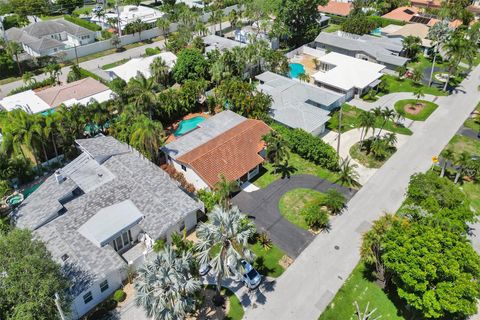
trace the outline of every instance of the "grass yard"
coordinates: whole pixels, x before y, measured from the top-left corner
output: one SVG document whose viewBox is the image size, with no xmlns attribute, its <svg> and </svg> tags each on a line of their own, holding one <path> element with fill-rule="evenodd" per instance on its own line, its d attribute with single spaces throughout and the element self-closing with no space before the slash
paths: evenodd
<svg viewBox="0 0 480 320">
<path fill-rule="evenodd" d="M 464 126 L 469 128 L 477 132 L 480 132 L 480 103 L 479 103 L 476 108 L 473 115 L 465 121 Z"/>
<path fill-rule="evenodd" d="M 295 168 L 297 170 L 292 174 L 309 174 L 314 175 L 326 180 L 334 182 L 338 180 L 338 174 L 321 167 L 309 161 L 302 158 L 298 155 L 292 152 L 289 159 L 289 165 Z M 277 173 L 274 173 L 274 169 L 271 163 L 265 163 L 259 174 L 252 182 L 255 185 L 260 188 L 264 188 L 268 186 L 272 182 L 281 178 L 281 174 Z"/>
<path fill-rule="evenodd" d="M 40 20 L 44 21 L 51 20 L 60 19 L 64 17 L 64 15 L 63 14 L 58 14 L 60 15 L 43 16 L 40 17 Z"/>
<path fill-rule="evenodd" d="M 386 92 L 382 93 L 378 93 L 378 95 L 382 95 L 397 92 L 413 92 L 422 86 L 423 89 L 423 93 L 438 96 L 447 96 L 448 93 L 434 87 L 430 87 L 422 85 L 416 83 L 410 79 L 401 79 L 395 76 L 391 75 L 385 75 L 381 78 L 385 84 L 385 88 Z"/>
<path fill-rule="evenodd" d="M 116 67 L 125 63 L 129 61 L 131 59 L 127 58 L 118 61 L 103 65 L 101 68 L 103 70 L 107 70 Z"/>
<path fill-rule="evenodd" d="M 256 257 L 254 262 L 254 266 L 260 274 L 276 278 L 283 274 L 284 269 L 279 263 L 279 262 L 285 254 L 280 248 L 273 244 L 270 249 L 264 249 L 258 242 L 251 245 L 250 249 L 252 250 Z"/>
<path fill-rule="evenodd" d="M 229 320 L 240 320 L 243 318 L 244 314 L 244 310 L 237 296 L 230 290 L 226 288 L 222 288 L 221 292 L 223 296 L 224 296 L 228 299 L 230 304 L 230 308 L 228 313 L 225 317 L 224 319 Z M 205 289 L 215 291 L 217 286 L 213 285 L 207 285 Z"/>
<path fill-rule="evenodd" d="M 424 121 L 437 109 L 438 105 L 432 102 L 423 100 L 409 99 L 401 100 L 396 102 L 394 106 L 396 111 L 402 114 L 405 118 L 410 119 L 416 121 Z M 419 112 L 415 114 L 415 110 L 409 108 L 408 105 L 414 106 L 418 103 L 424 105 Z"/>
<path fill-rule="evenodd" d="M 320 315 L 319 320 L 353 320 L 357 319 L 354 302 L 356 301 L 362 311 L 365 311 L 366 306 L 369 302 L 369 310 L 377 309 L 372 317 L 381 316 L 381 319 L 396 320 L 405 320 L 406 318 L 398 315 L 398 310 L 394 303 L 390 300 L 388 296 L 375 282 L 371 281 L 365 276 L 366 268 L 361 262 L 357 266 L 324 312 Z"/>
<path fill-rule="evenodd" d="M 454 153 L 458 155 L 465 151 L 472 155 L 480 155 L 480 141 L 467 137 L 459 135 L 455 135 L 450 141 L 446 148 L 444 149 L 450 149 L 455 152 Z"/>
<path fill-rule="evenodd" d="M 362 112 L 367 112 L 351 105 L 345 104 L 342 107 L 342 133 L 355 128 L 359 128 L 360 121 L 359 116 Z M 384 129 L 390 131 L 395 132 L 400 134 L 411 135 L 413 134 L 411 130 L 407 128 L 397 124 L 391 121 L 386 124 Z M 331 118 L 327 123 L 328 129 L 338 132 L 338 126 L 339 111 L 335 111 Z M 378 119 L 376 126 L 379 129 L 382 125 L 382 120 Z"/>
<path fill-rule="evenodd" d="M 95 8 L 95 5 L 85 5 L 84 7 L 78 8 L 73 11 L 74 14 L 79 15 L 83 14 L 85 15 L 89 15 L 87 14 L 91 13 L 92 9 Z"/>
<path fill-rule="evenodd" d="M 474 182 L 469 182 L 465 181 L 461 187 L 463 191 L 467 196 L 471 202 L 470 203 L 471 207 L 478 213 L 480 213 L 480 183 L 473 181 Z"/>
<path fill-rule="evenodd" d="M 325 194 L 314 190 L 308 189 L 298 188 L 285 193 L 282 197 L 279 202 L 279 209 L 282 216 L 290 222 L 303 229 L 308 230 L 310 229 L 306 223 L 301 213 L 306 204 L 313 201 L 321 201 L 325 199 Z"/>
<path fill-rule="evenodd" d="M 321 31 L 324 32 L 331 33 L 341 30 L 341 25 L 335 24 L 329 24 L 328 27 L 327 27 Z"/>
<path fill-rule="evenodd" d="M 379 168 L 393 155 L 395 151 L 393 150 L 388 150 L 388 155 L 383 160 L 379 160 L 375 158 L 374 157 L 371 153 L 367 155 L 365 151 L 361 150 L 360 143 L 361 142 L 357 142 L 349 149 L 350 156 L 361 164 L 368 168 Z"/>
</svg>

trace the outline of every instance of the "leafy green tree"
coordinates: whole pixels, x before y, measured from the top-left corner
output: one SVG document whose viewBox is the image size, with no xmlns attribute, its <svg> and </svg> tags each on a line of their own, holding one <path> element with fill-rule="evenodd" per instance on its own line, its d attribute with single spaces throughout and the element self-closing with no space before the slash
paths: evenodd
<svg viewBox="0 0 480 320">
<path fill-rule="evenodd" d="M 130 80 L 126 88 L 128 92 L 132 97 L 132 102 L 138 113 L 143 114 L 148 114 L 151 120 L 153 115 L 153 108 L 156 102 L 156 97 L 153 91 L 154 83 L 151 79 L 147 79 L 142 73 L 138 73 L 137 76 L 131 79 Z"/>
<path fill-rule="evenodd" d="M 187 251 L 182 252 L 181 256 L 174 250 L 170 246 L 166 246 L 153 260 L 147 261 L 145 265 L 138 270 L 138 276 L 135 280 L 134 286 L 136 293 L 135 302 L 145 310 L 146 316 L 152 319 L 157 320 L 184 319 L 187 315 L 195 310 L 195 294 L 200 290 L 201 286 L 200 281 L 192 276 L 190 271 L 193 259 L 191 252 Z"/>
<path fill-rule="evenodd" d="M 480 297 L 480 258 L 465 237 L 441 227 L 434 227 L 419 223 L 395 225 L 387 233 L 383 242 L 383 250 L 382 259 L 387 272 L 391 275 L 391 280 L 397 289 L 398 296 L 410 306 L 419 312 L 426 318 L 443 318 L 450 319 L 463 318 L 476 313 L 477 309 L 477 301 Z"/>
<path fill-rule="evenodd" d="M 255 233 L 255 227 L 252 222 L 235 207 L 225 210 L 217 206 L 208 215 L 208 222 L 199 224 L 197 228 L 197 233 L 198 241 L 195 246 L 198 251 L 198 256 L 200 264 L 209 263 L 212 267 L 213 271 L 216 275 L 216 288 L 217 292 L 215 301 L 219 304 L 223 304 L 223 297 L 221 297 L 221 282 L 224 277 L 233 275 L 231 269 L 239 273 L 241 266 L 239 262 L 242 258 L 252 263 L 254 257 L 248 246 L 248 241 Z"/>
<path fill-rule="evenodd" d="M 78 7 L 82 7 L 84 4 L 83 0 L 57 0 L 55 3 L 55 5 L 63 9 L 62 10 L 62 11 L 66 11 L 69 15 L 70 14 Z"/>
<path fill-rule="evenodd" d="M 64 311 L 69 311 L 69 303 L 67 295 L 67 291 L 70 285 L 68 281 L 62 273 L 60 265 L 54 262 L 50 253 L 42 242 L 34 239 L 29 231 L 16 229 L 0 235 L 0 279 L 0 319 L 57 319 L 58 313 L 54 299 L 56 292 L 60 295 L 61 305 Z"/>
<path fill-rule="evenodd" d="M 169 80 L 169 69 L 167 65 L 164 60 L 160 57 L 156 57 L 153 61 L 150 66 L 151 76 L 155 84 L 162 86 L 167 87 Z"/>
<path fill-rule="evenodd" d="M 342 31 L 354 34 L 362 35 L 365 34 L 369 34 L 376 26 L 375 22 L 374 22 L 368 18 L 370 17 L 363 13 L 358 13 L 348 17 L 341 25 Z"/>
<path fill-rule="evenodd" d="M 415 59 L 419 53 L 421 49 L 421 40 L 419 37 L 413 36 L 408 36 L 404 38 L 403 37 L 402 44 L 404 48 L 404 55 L 409 58 L 411 59 Z"/>
<path fill-rule="evenodd" d="M 9 0 L 10 6 L 14 13 L 18 14 L 21 17 L 25 18 L 29 15 L 35 14 L 36 16 L 40 16 L 48 13 L 49 3 L 45 0 Z"/>
<path fill-rule="evenodd" d="M 186 48 L 178 53 L 177 61 L 172 71 L 173 77 L 178 83 L 183 83 L 187 80 L 197 80 L 206 76 L 208 68 L 208 63 L 204 56 L 200 51 L 196 49 Z"/>
<path fill-rule="evenodd" d="M 236 181 L 230 181 L 226 178 L 224 174 L 220 174 L 220 179 L 216 184 L 214 189 L 219 198 L 219 203 L 222 207 L 224 210 L 228 210 L 231 206 L 230 201 L 230 195 L 234 192 L 238 191 L 239 187 L 238 182 Z"/>
</svg>

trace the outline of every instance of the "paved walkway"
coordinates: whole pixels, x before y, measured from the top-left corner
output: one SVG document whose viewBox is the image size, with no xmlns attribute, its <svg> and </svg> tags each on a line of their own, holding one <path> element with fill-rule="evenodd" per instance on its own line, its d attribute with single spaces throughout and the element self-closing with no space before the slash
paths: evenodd
<svg viewBox="0 0 480 320">
<path fill-rule="evenodd" d="M 387 107 L 393 109 L 396 101 L 407 99 L 416 99 L 413 93 L 409 92 L 400 92 L 396 93 L 393 93 L 382 96 L 375 102 L 368 102 L 363 100 L 359 98 L 356 98 L 348 102 L 350 104 L 366 111 L 372 110 L 377 107 Z M 430 95 L 426 95 L 421 99 L 429 101 L 434 102 L 440 97 Z"/>
<path fill-rule="evenodd" d="M 278 280 L 274 291 L 266 294 L 267 303 L 260 307 L 247 309 L 245 319 L 279 320 L 286 319 L 316 320 L 333 298 L 358 262 L 362 234 L 370 228 L 372 222 L 387 212 L 395 212 L 401 204 L 411 175 L 418 172 L 424 172 L 431 167 L 431 156 L 438 155 L 474 109 L 479 99 L 478 86 L 480 82 L 480 67 L 477 67 L 462 83 L 460 88 L 449 97 L 438 97 L 439 108 L 430 116 L 422 127 L 416 131 L 400 150 L 377 172 L 349 202 L 347 212 L 333 220 L 331 232 L 315 238 L 312 242 Z"/>
<path fill-rule="evenodd" d="M 254 218 L 256 225 L 261 229 L 267 232 L 274 243 L 278 245 L 289 257 L 296 258 L 303 250 L 314 238 L 313 234 L 296 226 L 283 218 L 279 210 L 279 202 L 281 197 L 288 191 L 299 188 L 307 188 L 323 192 L 333 188 L 343 193 L 349 200 L 355 192 L 344 187 L 325 180 L 312 175 L 294 175 L 289 179 L 280 179 L 272 183 L 264 189 L 252 192 L 241 192 L 233 198 L 232 202 L 239 207 L 241 211 Z"/>
</svg>

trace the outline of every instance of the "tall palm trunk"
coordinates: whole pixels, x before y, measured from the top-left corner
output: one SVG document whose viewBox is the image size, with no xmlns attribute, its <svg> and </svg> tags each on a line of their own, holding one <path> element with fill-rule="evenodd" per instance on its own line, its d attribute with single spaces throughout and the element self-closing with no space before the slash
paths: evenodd
<svg viewBox="0 0 480 320">
<path fill-rule="evenodd" d="M 447 88 L 451 78 L 451 71 L 449 70 L 447 79 L 444 85 L 443 90 L 444 91 L 446 92 L 447 90 Z"/>
<path fill-rule="evenodd" d="M 444 158 L 444 163 L 442 167 L 440 177 L 444 177 L 446 169 L 447 164 L 447 160 L 445 159 Z"/>
<path fill-rule="evenodd" d="M 48 157 L 46 150 L 45 143 L 42 142 L 41 144 L 42 146 L 42 150 L 44 157 L 45 161 L 48 161 L 49 160 Z"/>
<path fill-rule="evenodd" d="M 429 80 L 428 86 L 430 87 L 432 84 L 433 76 L 436 60 L 437 53 L 437 49 L 435 49 L 434 53 L 433 64 L 432 62 L 432 67 Z"/>
<path fill-rule="evenodd" d="M 15 53 L 15 58 L 19 72 L 20 72 L 20 76 L 21 75 L 23 74 L 22 70 L 18 57 L 18 53 Z"/>
<path fill-rule="evenodd" d="M 52 142 L 53 146 L 56 159 L 58 160 L 58 151 L 57 149 L 55 136 L 56 135 L 52 134 Z"/>
<path fill-rule="evenodd" d="M 454 183 L 457 184 L 462 173 L 462 169 L 460 169 L 462 168 L 458 169 L 454 180 Z"/>
</svg>

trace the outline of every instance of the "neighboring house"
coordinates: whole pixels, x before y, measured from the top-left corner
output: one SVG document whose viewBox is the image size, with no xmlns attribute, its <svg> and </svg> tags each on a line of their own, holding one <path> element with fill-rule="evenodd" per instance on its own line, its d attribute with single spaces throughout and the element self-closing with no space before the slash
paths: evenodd
<svg viewBox="0 0 480 320">
<path fill-rule="evenodd" d="M 35 238 L 43 241 L 55 261 L 61 264 L 63 270 L 72 282 L 69 292 L 73 300 L 71 307 L 73 319 L 78 319 L 108 297 L 122 285 L 122 281 L 126 279 L 126 266 L 138 267 L 152 250 L 153 242 L 158 239 L 168 240 L 173 232 L 192 229 L 197 223 L 197 214 L 203 210 L 203 204 L 193 199 L 179 188 L 176 183 L 160 168 L 147 160 L 135 150 L 111 137 L 100 136 L 95 138 L 76 140 L 77 145 L 82 153 L 74 160 L 45 180 L 11 215 L 17 227 L 31 229 Z"/>
<path fill-rule="evenodd" d="M 118 77 L 128 82 L 132 78 L 136 76 L 140 73 L 144 75 L 147 78 L 151 77 L 151 73 L 150 66 L 155 59 L 156 58 L 161 58 L 166 64 L 169 70 L 171 70 L 175 64 L 177 59 L 176 55 L 170 52 L 163 52 L 156 55 L 139 58 L 134 58 L 119 66 L 106 70 L 109 75 L 111 80 Z"/>
<path fill-rule="evenodd" d="M 270 38 L 268 33 L 271 29 L 272 21 L 262 21 L 256 22 L 250 26 L 246 26 L 238 30 L 238 29 L 234 31 L 234 36 L 235 40 L 242 43 L 249 44 L 255 41 L 260 40 L 266 41 L 269 45 L 271 49 L 276 50 L 279 48 L 279 42 L 278 38 Z"/>
<path fill-rule="evenodd" d="M 441 0 L 411 0 L 410 2 L 412 6 L 424 8 L 441 8 L 442 2 Z"/>
<path fill-rule="evenodd" d="M 318 11 L 323 13 L 341 16 L 348 16 L 353 8 L 353 4 L 349 1 L 339 1 L 331 0 L 324 6 L 320 6 L 318 7 Z"/>
<path fill-rule="evenodd" d="M 270 111 L 270 116 L 277 122 L 291 128 L 300 128 L 314 135 L 319 135 L 325 131 L 325 126 L 330 118 L 330 113 L 341 105 L 345 100 L 345 95 L 338 94 L 309 84 L 304 83 L 270 72 L 265 72 L 255 77 L 260 82 L 256 89 L 271 96 L 273 101 Z"/>
<path fill-rule="evenodd" d="M 392 39 L 385 37 L 377 37 L 369 35 L 357 35 L 338 31 L 333 33 L 321 32 L 314 41 L 313 46 L 318 49 L 335 52 L 356 58 L 384 65 L 388 69 L 393 72 L 399 67 L 406 65 L 409 59 L 399 56 L 403 49 L 403 47 L 401 39 Z"/>
<path fill-rule="evenodd" d="M 235 47 L 242 47 L 246 46 L 246 44 L 233 40 L 223 37 L 215 35 L 208 35 L 203 38 L 203 41 L 205 45 L 205 53 L 215 50 L 223 51 L 231 49 Z"/>
<path fill-rule="evenodd" d="M 90 21 L 99 25 L 103 28 L 117 28 L 117 25 L 109 25 L 109 18 L 119 18 L 120 22 L 120 28 L 123 30 L 127 24 L 139 20 L 144 23 L 148 24 L 149 27 L 154 28 L 157 20 L 165 15 L 162 11 L 141 5 L 137 6 L 133 5 L 126 5 L 117 13 L 114 9 L 106 12 L 104 18 L 102 15 L 101 17 L 94 15 L 93 16 Z"/>
<path fill-rule="evenodd" d="M 95 40 L 96 33 L 80 26 L 72 23 L 63 19 L 54 19 L 56 20 L 38 21 L 20 29 L 15 27 L 8 29 L 5 34 L 7 40 L 21 43 L 25 52 L 34 57 L 53 55 L 64 49 L 93 43 Z"/>
<path fill-rule="evenodd" d="M 425 55 L 432 49 L 432 40 L 427 39 L 430 27 L 426 25 L 418 23 L 413 23 L 411 24 L 407 24 L 402 26 L 398 25 L 391 24 L 387 26 L 380 29 L 382 35 L 391 38 L 398 38 L 403 40 L 405 37 L 412 36 L 417 37 L 421 39 L 421 45 Z"/>
<path fill-rule="evenodd" d="M 198 124 L 196 129 L 166 145 L 162 149 L 167 158 L 167 162 L 184 175 L 187 181 L 193 184 L 197 190 L 204 189 L 214 189 L 216 184 L 220 181 L 220 176 L 224 175 L 228 181 L 246 182 L 258 174 L 261 166 L 264 161 L 264 144 L 262 137 L 272 130 L 262 121 L 245 118 L 231 111 L 226 110 Z"/>
<path fill-rule="evenodd" d="M 380 83 L 380 79 L 383 75 L 382 71 L 386 68 L 384 65 L 379 64 L 337 53 L 331 52 L 319 58 L 319 72 L 312 75 L 316 85 L 339 93 L 345 95 L 345 99 L 349 100 L 356 96 L 357 97 L 361 96 Z"/>
<path fill-rule="evenodd" d="M 187 5 L 188 7 L 193 8 L 204 8 L 205 5 L 203 0 L 177 0 L 176 3 L 183 3 Z"/>
<path fill-rule="evenodd" d="M 38 91 L 29 90 L 5 97 L 0 102 L 0 107 L 6 111 L 10 111 L 16 109 L 22 109 L 28 113 L 33 114 L 43 113 L 47 114 L 51 111 L 63 104 L 68 107 L 74 104 L 80 104 L 85 105 L 93 101 L 102 102 L 111 100 L 113 93 L 108 87 L 96 80 L 90 77 L 73 82 L 53 87 Z"/>
<path fill-rule="evenodd" d="M 424 15 L 421 9 L 413 6 L 404 6 L 395 9 L 381 17 L 385 18 L 400 21 L 407 23 L 417 23 L 426 25 L 431 27 L 441 20 L 428 15 Z M 453 29 L 459 26 L 463 23 L 459 20 L 455 20 L 449 23 Z"/>
</svg>

